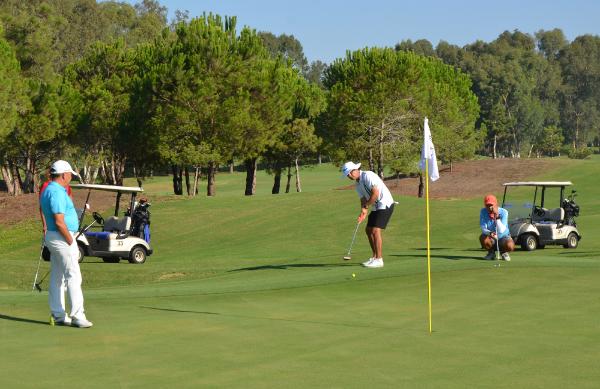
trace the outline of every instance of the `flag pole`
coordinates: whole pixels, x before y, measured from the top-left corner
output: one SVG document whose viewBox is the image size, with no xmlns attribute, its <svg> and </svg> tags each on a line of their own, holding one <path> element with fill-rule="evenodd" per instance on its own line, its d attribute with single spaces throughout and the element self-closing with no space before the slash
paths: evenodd
<svg viewBox="0 0 600 389">
<path fill-rule="evenodd" d="M 429 194 L 428 185 L 429 179 L 428 158 L 425 158 L 425 169 L 426 191 L 426 230 L 427 240 L 427 267 L 428 289 L 428 309 L 429 329 L 429 333 L 432 334 L 432 315 L 431 292 L 431 272 L 430 249 L 430 233 L 429 228 L 430 224 L 429 205 Z"/>
</svg>

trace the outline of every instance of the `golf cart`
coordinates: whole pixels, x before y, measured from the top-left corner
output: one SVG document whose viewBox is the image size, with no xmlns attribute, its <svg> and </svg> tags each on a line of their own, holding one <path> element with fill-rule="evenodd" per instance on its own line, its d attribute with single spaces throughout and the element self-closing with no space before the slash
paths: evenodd
<svg viewBox="0 0 600 389">
<path fill-rule="evenodd" d="M 105 263 L 118 263 L 122 259 L 128 259 L 129 263 L 138 264 L 144 263 L 147 257 L 154 252 L 150 244 L 150 213 L 148 209 L 150 205 L 145 199 L 136 200 L 137 194 L 143 192 L 143 188 L 92 184 L 74 184 L 70 188 L 89 190 L 86 203 L 88 203 L 92 190 L 106 191 L 116 193 L 116 199 L 114 215 L 109 217 L 105 220 L 98 212 L 93 212 L 93 221 L 88 225 L 84 227 L 82 222 L 84 214 L 80 218 L 80 229 L 76 237 L 80 255 L 78 262 L 82 262 L 85 256 L 101 257 Z M 122 217 L 119 217 L 119 211 L 120 199 L 123 194 L 130 194 L 129 207 Z M 46 249 L 44 259 L 49 260 L 49 253 Z M 92 231 L 92 228 L 99 228 L 99 231 Z"/>
<path fill-rule="evenodd" d="M 579 215 L 579 206 L 573 201 L 577 193 L 572 190 L 569 197 L 565 198 L 564 194 L 565 188 L 573 184 L 568 181 L 563 182 L 513 182 L 502 184 L 505 186 L 502 207 L 509 211 L 509 227 L 511 236 L 516 243 L 521 245 L 523 250 L 530 251 L 550 245 L 562 245 L 566 248 L 576 248 L 581 237 L 574 218 Z M 551 201 L 558 206 L 554 209 L 549 205 Z M 508 195 L 509 187 L 511 192 L 510 202 Z M 531 192 L 533 188 L 533 202 L 531 202 Z"/>
</svg>

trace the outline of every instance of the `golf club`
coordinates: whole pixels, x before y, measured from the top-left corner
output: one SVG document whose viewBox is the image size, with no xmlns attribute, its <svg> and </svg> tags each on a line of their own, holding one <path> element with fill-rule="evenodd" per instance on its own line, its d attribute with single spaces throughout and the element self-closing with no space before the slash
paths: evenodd
<svg viewBox="0 0 600 389">
<path fill-rule="evenodd" d="M 41 293 L 42 291 L 41 284 L 50 273 L 50 270 L 48 270 L 45 274 L 40 280 L 40 281 L 34 284 L 34 288 L 39 292 Z"/>
<path fill-rule="evenodd" d="M 351 252 L 355 239 L 360 222 L 357 222 L 353 235 L 353 237 L 347 255 L 342 258 L 345 260 L 350 260 L 351 258 Z"/>
<path fill-rule="evenodd" d="M 39 258 L 38 260 L 37 269 L 35 275 L 34 281 L 32 287 L 32 291 L 36 289 L 38 289 L 38 292 L 41 292 L 41 290 L 38 285 L 37 280 L 39 273 L 40 266 L 42 258 L 42 255 L 44 247 L 44 238 L 42 237 L 40 252 Z"/>
<path fill-rule="evenodd" d="M 496 244 L 496 258 L 498 268 L 500 265 L 500 261 L 499 263 L 500 258 L 499 241 L 498 228 L 497 219 L 495 220 L 496 240 L 495 238 Z"/>
</svg>

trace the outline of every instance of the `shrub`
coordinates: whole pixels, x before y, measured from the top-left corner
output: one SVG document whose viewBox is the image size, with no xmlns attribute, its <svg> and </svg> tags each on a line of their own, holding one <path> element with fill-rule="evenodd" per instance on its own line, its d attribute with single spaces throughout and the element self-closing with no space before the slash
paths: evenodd
<svg viewBox="0 0 600 389">
<path fill-rule="evenodd" d="M 568 157 L 572 159 L 585 159 L 591 155 L 592 154 L 592 150 L 585 146 L 583 146 L 577 149 L 571 149 L 568 154 Z"/>
</svg>

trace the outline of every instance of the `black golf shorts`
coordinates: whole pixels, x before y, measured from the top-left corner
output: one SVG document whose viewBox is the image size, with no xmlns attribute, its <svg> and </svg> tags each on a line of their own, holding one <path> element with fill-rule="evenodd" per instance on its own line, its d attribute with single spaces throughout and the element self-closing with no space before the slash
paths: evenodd
<svg viewBox="0 0 600 389">
<path fill-rule="evenodd" d="M 369 214 L 368 219 L 367 227 L 376 227 L 381 229 L 385 229 L 391 217 L 394 207 L 394 203 L 389 207 L 384 209 L 373 211 Z"/>
</svg>

